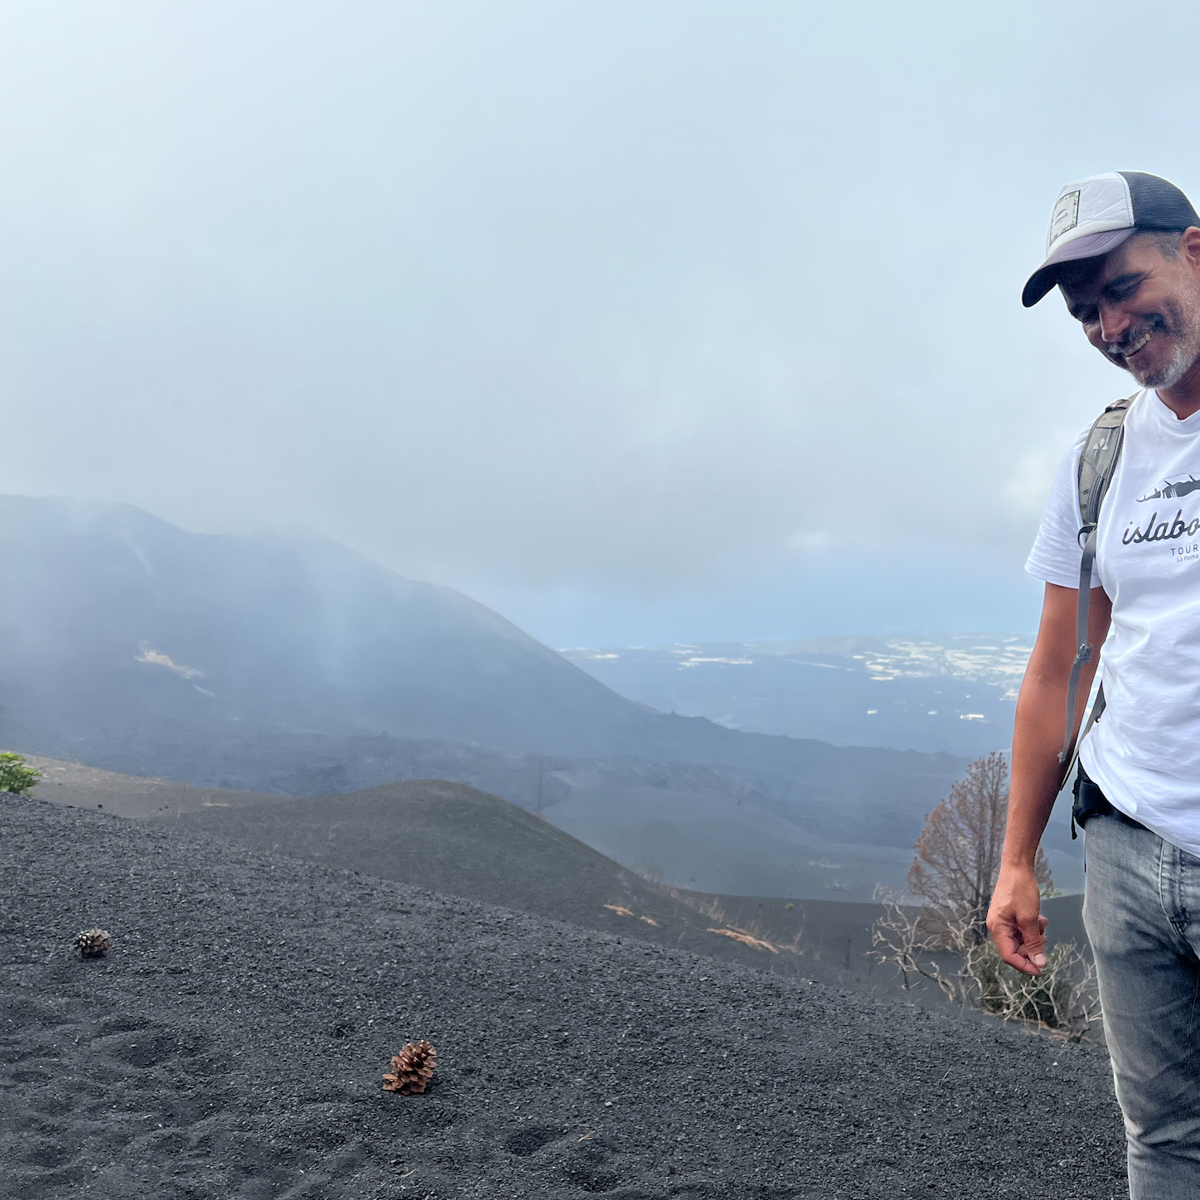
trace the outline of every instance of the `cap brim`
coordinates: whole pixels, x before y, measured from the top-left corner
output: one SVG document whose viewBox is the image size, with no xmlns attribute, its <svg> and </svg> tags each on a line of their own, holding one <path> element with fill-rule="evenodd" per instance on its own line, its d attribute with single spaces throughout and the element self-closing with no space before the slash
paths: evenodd
<svg viewBox="0 0 1200 1200">
<path fill-rule="evenodd" d="M 1122 243 L 1137 231 L 1133 228 L 1124 228 L 1084 235 L 1058 247 L 1030 277 L 1022 292 L 1022 303 L 1027 308 L 1037 304 L 1058 282 L 1063 266 L 1068 263 L 1103 256 Z"/>
</svg>

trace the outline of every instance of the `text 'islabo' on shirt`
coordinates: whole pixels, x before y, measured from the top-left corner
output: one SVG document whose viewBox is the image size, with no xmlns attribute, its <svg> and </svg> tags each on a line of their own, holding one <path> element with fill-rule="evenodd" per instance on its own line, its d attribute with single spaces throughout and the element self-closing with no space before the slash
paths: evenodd
<svg viewBox="0 0 1200 1200">
<path fill-rule="evenodd" d="M 1200 856 L 1200 412 L 1180 421 L 1153 391 L 1142 391 L 1128 410 L 1122 454 L 1099 517 L 1094 580 L 1112 600 L 1112 626 L 1102 649 L 1100 665 L 1107 704 L 1104 715 L 1081 745 L 1080 762 L 1113 804 L 1177 846 Z M 1045 582 L 1077 589 L 1080 563 L 1077 463 L 1087 431 L 1083 430 L 1061 463 L 1026 570 Z"/>
</svg>

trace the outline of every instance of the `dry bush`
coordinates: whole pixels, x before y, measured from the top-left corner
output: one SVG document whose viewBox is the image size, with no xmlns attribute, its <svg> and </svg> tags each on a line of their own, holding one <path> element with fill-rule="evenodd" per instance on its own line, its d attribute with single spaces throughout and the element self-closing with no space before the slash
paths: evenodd
<svg viewBox="0 0 1200 1200">
<path fill-rule="evenodd" d="M 1004 964 L 993 941 L 989 940 L 976 946 L 965 966 L 979 990 L 981 1007 L 986 1011 L 1012 1019 L 1030 1021 L 1079 1039 L 1086 1036 L 1092 1024 L 1100 1020 L 1101 1014 L 1094 965 L 1073 942 L 1056 944 L 1048 953 L 1046 965 L 1038 976 L 1025 975 Z"/>
<path fill-rule="evenodd" d="M 999 868 L 1007 817 L 1008 769 L 1003 754 L 993 753 L 968 765 L 967 774 L 929 815 L 914 848 L 914 860 L 908 876 L 909 888 L 923 903 L 905 907 L 896 896 L 878 890 L 876 896 L 886 910 L 873 929 L 873 954 L 879 961 L 896 963 L 908 988 L 917 977 L 931 980 L 955 1003 L 1011 1019 L 1025 1020 L 1081 1038 L 1100 1016 L 1093 964 L 1073 942 L 1055 946 L 1039 976 L 1026 976 L 1003 963 L 987 933 L 986 917 Z M 1040 847 L 1035 860 L 1035 872 L 1043 897 L 1055 894 L 1050 869 Z"/>
<path fill-rule="evenodd" d="M 904 907 L 896 897 L 877 893 L 886 913 L 876 921 L 873 933 L 874 956 L 881 962 L 894 962 L 902 973 L 906 989 L 919 977 L 932 981 L 952 1002 L 1008 1019 L 1027 1021 L 1078 1039 L 1085 1038 L 1092 1024 L 1101 1018 L 1093 963 L 1073 942 L 1056 944 L 1048 953 L 1048 961 L 1038 976 L 1025 975 L 1002 962 L 992 940 L 974 941 L 974 926 L 969 917 L 949 924 L 940 913 L 928 921 L 928 908 Z"/>
</svg>

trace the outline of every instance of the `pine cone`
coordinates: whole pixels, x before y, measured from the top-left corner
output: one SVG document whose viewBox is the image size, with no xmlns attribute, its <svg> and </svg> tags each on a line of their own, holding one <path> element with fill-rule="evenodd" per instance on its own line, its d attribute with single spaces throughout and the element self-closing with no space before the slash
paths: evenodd
<svg viewBox="0 0 1200 1200">
<path fill-rule="evenodd" d="M 111 939 L 108 931 L 98 928 L 81 931 L 76 937 L 74 944 L 83 957 L 98 957 L 104 955 L 111 946 Z"/>
<path fill-rule="evenodd" d="M 407 1095 L 420 1094 L 425 1091 L 435 1071 L 437 1051 L 429 1041 L 422 1041 L 407 1044 L 391 1060 L 392 1073 L 384 1074 L 383 1089 Z"/>
</svg>

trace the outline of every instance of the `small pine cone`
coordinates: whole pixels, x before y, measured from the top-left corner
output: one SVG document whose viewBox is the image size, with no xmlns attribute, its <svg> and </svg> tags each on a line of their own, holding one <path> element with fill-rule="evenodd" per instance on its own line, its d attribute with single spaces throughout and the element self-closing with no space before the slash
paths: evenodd
<svg viewBox="0 0 1200 1200">
<path fill-rule="evenodd" d="M 425 1091 L 435 1071 L 437 1051 L 429 1041 L 422 1041 L 406 1044 L 391 1062 L 392 1072 L 384 1075 L 383 1089 L 407 1095 L 421 1094 Z"/>
<path fill-rule="evenodd" d="M 111 946 L 111 939 L 108 931 L 98 928 L 81 931 L 76 937 L 74 943 L 83 957 L 98 957 L 104 955 Z"/>
</svg>

